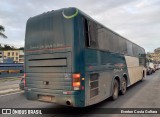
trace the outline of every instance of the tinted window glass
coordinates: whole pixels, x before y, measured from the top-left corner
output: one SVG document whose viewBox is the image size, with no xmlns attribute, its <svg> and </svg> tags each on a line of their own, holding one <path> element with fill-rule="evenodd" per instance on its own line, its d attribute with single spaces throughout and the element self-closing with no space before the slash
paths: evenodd
<svg viewBox="0 0 160 117">
<path fill-rule="evenodd" d="M 64 18 L 62 15 L 62 12 L 63 11 L 59 10 L 55 12 L 51 12 L 39 15 L 28 20 L 27 26 L 26 29 L 26 41 L 25 46 L 27 50 L 47 48 L 53 48 L 65 46 L 70 46 L 72 45 L 73 37 L 74 37 L 73 34 L 73 20 L 69 20 Z"/>
<path fill-rule="evenodd" d="M 88 21 L 88 23 L 85 23 L 85 28 L 87 24 L 89 30 L 85 30 L 86 33 L 84 33 L 89 35 L 87 36 L 86 34 L 86 41 L 87 39 L 86 46 L 87 47 L 88 47 L 87 45 L 92 48 L 103 50 L 111 52 L 123 54 L 131 56 L 139 56 L 139 54 L 144 53 L 145 53 L 144 49 L 143 49 L 137 45 L 129 41 L 115 33 L 108 29 L 100 25 L 95 23 L 96 22 Z"/>
<path fill-rule="evenodd" d="M 131 56 L 133 56 L 132 45 L 133 44 L 129 41 L 127 41 L 127 54 Z"/>
<path fill-rule="evenodd" d="M 86 47 L 90 47 L 90 39 L 89 34 L 88 23 L 87 19 L 84 19 L 84 31 L 85 41 L 85 45 Z"/>
<path fill-rule="evenodd" d="M 96 23 L 92 22 L 89 22 L 89 27 L 90 41 L 90 47 L 97 48 L 98 50 L 98 44 L 97 35 L 98 31 Z"/>
</svg>

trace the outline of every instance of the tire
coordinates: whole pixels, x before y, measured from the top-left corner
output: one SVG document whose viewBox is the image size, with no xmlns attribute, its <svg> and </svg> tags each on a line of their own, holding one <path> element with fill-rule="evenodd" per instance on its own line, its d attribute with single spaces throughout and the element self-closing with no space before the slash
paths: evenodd
<svg viewBox="0 0 160 117">
<path fill-rule="evenodd" d="M 142 79 L 140 81 L 142 82 L 145 76 L 145 72 L 143 70 Z"/>
<path fill-rule="evenodd" d="M 122 78 L 121 85 L 121 90 L 120 92 L 123 96 L 126 92 L 127 88 L 127 83 L 125 78 Z"/>
<path fill-rule="evenodd" d="M 114 81 L 112 91 L 112 98 L 111 96 L 112 100 L 116 100 L 118 98 L 119 86 L 118 82 L 115 78 Z"/>
</svg>

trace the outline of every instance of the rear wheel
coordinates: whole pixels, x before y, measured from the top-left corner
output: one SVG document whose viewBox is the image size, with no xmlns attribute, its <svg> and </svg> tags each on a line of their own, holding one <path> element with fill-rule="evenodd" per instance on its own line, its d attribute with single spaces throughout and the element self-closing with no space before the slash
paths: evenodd
<svg viewBox="0 0 160 117">
<path fill-rule="evenodd" d="M 115 78 L 112 91 L 112 100 L 116 100 L 118 98 L 119 86 L 118 82 Z"/>
<path fill-rule="evenodd" d="M 123 95 L 126 93 L 127 83 L 125 78 L 122 78 L 121 85 L 121 89 L 120 93 Z"/>
<path fill-rule="evenodd" d="M 141 80 L 142 82 L 145 76 L 145 72 L 143 70 L 142 78 Z"/>
</svg>

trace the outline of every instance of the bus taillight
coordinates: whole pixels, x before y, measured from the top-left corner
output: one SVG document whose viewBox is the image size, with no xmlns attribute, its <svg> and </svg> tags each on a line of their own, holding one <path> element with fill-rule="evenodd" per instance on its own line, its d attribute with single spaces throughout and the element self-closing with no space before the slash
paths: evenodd
<svg viewBox="0 0 160 117">
<path fill-rule="evenodd" d="M 24 86 L 26 86 L 26 73 L 24 73 Z"/>
<path fill-rule="evenodd" d="M 74 79 L 79 78 L 80 80 L 80 74 L 73 74 L 72 76 Z"/>
<path fill-rule="evenodd" d="M 80 86 L 80 82 L 73 82 L 73 87 L 79 87 Z"/>
<path fill-rule="evenodd" d="M 72 79 L 73 83 L 72 81 L 73 90 L 80 90 L 81 83 L 80 82 L 80 76 L 82 75 L 78 74 L 74 74 L 72 75 L 73 81 Z"/>
</svg>

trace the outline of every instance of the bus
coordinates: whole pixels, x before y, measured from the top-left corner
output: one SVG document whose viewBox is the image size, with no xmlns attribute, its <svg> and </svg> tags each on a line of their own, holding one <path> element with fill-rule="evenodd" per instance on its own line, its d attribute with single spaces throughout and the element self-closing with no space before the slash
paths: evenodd
<svg viewBox="0 0 160 117">
<path fill-rule="evenodd" d="M 125 95 L 126 91 L 127 87 L 128 87 L 144 78 L 146 73 L 145 66 L 145 50 L 141 47 L 123 37 L 99 23 L 86 14 L 80 10 L 71 6 L 70 8 L 64 8 L 57 10 L 50 11 L 39 15 L 29 18 L 26 25 L 25 44 L 25 90 L 26 96 L 28 100 L 34 100 L 47 102 L 54 103 L 61 105 L 76 107 L 84 107 L 92 105 L 100 102 L 110 97 L 114 100 L 117 99 L 119 94 Z"/>
</svg>

